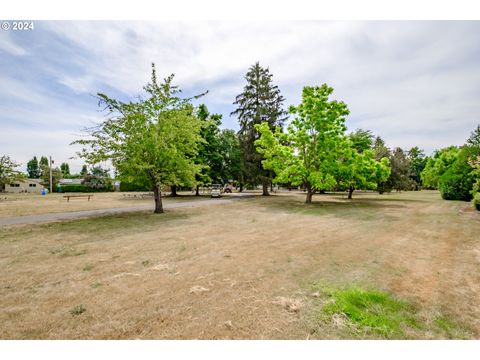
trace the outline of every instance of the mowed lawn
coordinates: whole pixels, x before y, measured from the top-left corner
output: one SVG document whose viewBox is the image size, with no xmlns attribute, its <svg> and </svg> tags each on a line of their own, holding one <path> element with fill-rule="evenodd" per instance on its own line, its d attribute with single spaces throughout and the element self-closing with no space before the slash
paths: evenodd
<svg viewBox="0 0 480 360">
<path fill-rule="evenodd" d="M 304 205 L 305 195 L 301 193 L 285 193 L 265 198 L 245 199 L 222 205 L 172 209 L 160 216 L 147 212 L 51 224 L 4 227 L 0 228 L 0 339 L 321 339 L 344 338 L 480 338 L 480 214 L 472 209 L 469 203 L 441 200 L 438 192 L 424 191 L 381 195 L 371 193 L 355 194 L 351 202 L 343 195 L 314 195 L 314 204 Z"/>
</svg>

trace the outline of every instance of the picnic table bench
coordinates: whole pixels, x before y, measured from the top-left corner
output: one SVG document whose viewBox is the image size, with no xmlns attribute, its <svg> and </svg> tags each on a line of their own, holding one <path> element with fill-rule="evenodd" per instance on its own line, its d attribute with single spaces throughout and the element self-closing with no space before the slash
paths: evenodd
<svg viewBox="0 0 480 360">
<path fill-rule="evenodd" d="M 91 196 L 92 197 L 94 196 L 91 194 L 88 194 L 84 195 L 65 195 L 62 197 L 67 198 L 67 201 L 68 203 L 70 198 L 74 198 L 87 197 L 89 202 Z"/>
</svg>

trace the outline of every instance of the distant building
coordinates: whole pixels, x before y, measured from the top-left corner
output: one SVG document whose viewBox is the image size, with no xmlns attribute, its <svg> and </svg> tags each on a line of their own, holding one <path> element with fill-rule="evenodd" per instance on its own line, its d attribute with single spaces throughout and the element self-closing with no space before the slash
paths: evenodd
<svg viewBox="0 0 480 360">
<path fill-rule="evenodd" d="M 83 179 L 81 178 L 76 178 L 72 179 L 68 178 L 69 179 L 65 178 L 66 179 L 60 179 L 58 183 L 60 185 L 81 185 L 83 181 Z"/>
<path fill-rule="evenodd" d="M 9 193 L 40 193 L 44 187 L 41 183 L 41 179 L 28 179 L 20 181 L 16 181 L 9 184 L 5 184 L 4 192 Z"/>
</svg>

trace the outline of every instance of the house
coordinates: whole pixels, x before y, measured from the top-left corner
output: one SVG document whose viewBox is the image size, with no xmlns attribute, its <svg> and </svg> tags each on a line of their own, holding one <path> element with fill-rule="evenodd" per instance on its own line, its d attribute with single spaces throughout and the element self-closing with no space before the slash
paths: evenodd
<svg viewBox="0 0 480 360">
<path fill-rule="evenodd" d="M 20 181 L 16 181 L 9 184 L 5 184 L 4 192 L 11 193 L 40 193 L 44 187 L 41 183 L 41 179 L 27 179 Z"/>
</svg>

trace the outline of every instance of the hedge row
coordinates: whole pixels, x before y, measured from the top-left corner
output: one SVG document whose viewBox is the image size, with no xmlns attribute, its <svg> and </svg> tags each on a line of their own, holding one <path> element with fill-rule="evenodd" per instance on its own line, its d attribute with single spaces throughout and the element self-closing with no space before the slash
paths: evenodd
<svg viewBox="0 0 480 360">
<path fill-rule="evenodd" d="M 64 193 L 71 192 L 108 192 L 113 191 L 113 187 L 100 189 L 92 188 L 85 185 L 79 184 L 67 184 L 69 185 L 66 185 L 58 186 L 56 191 Z"/>
<path fill-rule="evenodd" d="M 120 191 L 126 191 L 124 192 L 133 191 L 150 191 L 150 188 L 147 186 L 134 183 L 131 183 L 122 181 L 120 184 Z"/>
</svg>

